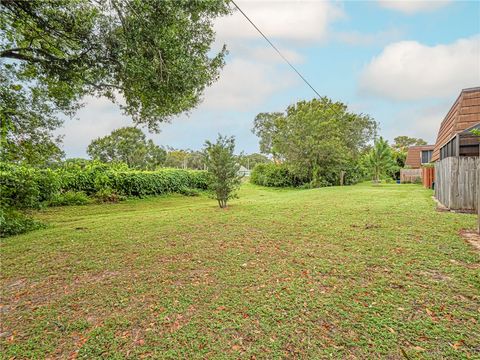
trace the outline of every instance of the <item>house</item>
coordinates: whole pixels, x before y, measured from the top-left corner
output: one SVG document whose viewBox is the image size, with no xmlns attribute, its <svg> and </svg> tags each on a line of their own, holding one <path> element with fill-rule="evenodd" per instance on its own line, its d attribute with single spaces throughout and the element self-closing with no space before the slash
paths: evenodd
<svg viewBox="0 0 480 360">
<path fill-rule="evenodd" d="M 240 176 L 249 177 L 251 174 L 251 170 L 248 169 L 241 165 L 240 166 L 240 167 L 237 173 Z"/>
<path fill-rule="evenodd" d="M 452 156 L 479 156 L 480 147 L 478 141 L 478 137 L 474 136 L 469 130 L 480 127 L 480 87 L 463 89 L 442 122 L 439 129 L 436 142 L 432 156 L 432 161 L 437 161 Z"/>
<path fill-rule="evenodd" d="M 480 87 L 476 87 L 462 90 L 460 94 L 445 117 L 440 126 L 432 156 L 432 160 L 435 164 L 435 196 L 440 203 L 446 207 L 453 210 L 470 211 L 478 208 L 478 191 L 480 191 L 480 137 L 473 135 L 471 129 L 480 129 Z"/>
<path fill-rule="evenodd" d="M 405 162 L 405 166 L 412 169 L 417 169 L 421 168 L 423 164 L 427 164 L 431 162 L 432 158 L 433 152 L 435 145 L 421 145 L 419 146 L 410 146 L 408 149 L 407 156 Z"/>
</svg>

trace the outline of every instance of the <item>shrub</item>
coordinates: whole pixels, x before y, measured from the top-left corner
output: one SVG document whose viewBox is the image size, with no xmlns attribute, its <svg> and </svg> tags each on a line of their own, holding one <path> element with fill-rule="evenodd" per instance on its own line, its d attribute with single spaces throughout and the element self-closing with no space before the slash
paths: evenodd
<svg viewBox="0 0 480 360">
<path fill-rule="evenodd" d="M 45 225 L 18 211 L 11 208 L 0 209 L 0 238 L 20 234 L 45 227 Z"/>
<path fill-rule="evenodd" d="M 49 201 L 60 190 L 60 182 L 57 174 L 50 169 L 41 170 L 23 166 L 18 166 L 2 163 L 0 166 L 0 183 L 1 205 L 4 207 L 10 207 L 18 209 L 37 208 L 41 207 L 44 203 Z"/>
<path fill-rule="evenodd" d="M 121 196 L 119 195 L 111 189 L 109 188 L 105 188 L 100 190 L 95 193 L 94 197 L 97 202 L 104 203 L 115 203 L 121 201 L 125 199 L 125 196 Z"/>
<path fill-rule="evenodd" d="M 251 174 L 250 181 L 255 184 L 264 186 L 275 187 L 294 187 L 303 185 L 309 182 L 305 179 L 300 178 L 296 176 L 289 170 L 287 166 L 279 164 L 269 163 L 263 164 L 257 164 L 253 170 Z"/>
<path fill-rule="evenodd" d="M 79 205 L 84 205 L 90 203 L 91 201 L 87 195 L 83 191 L 78 191 L 68 190 L 67 192 L 55 194 L 49 202 L 49 206 L 58 206 Z"/>
<path fill-rule="evenodd" d="M 181 188 L 179 191 L 179 193 L 185 196 L 190 196 L 194 197 L 195 196 L 199 196 L 200 194 L 199 190 L 190 188 Z"/>
</svg>

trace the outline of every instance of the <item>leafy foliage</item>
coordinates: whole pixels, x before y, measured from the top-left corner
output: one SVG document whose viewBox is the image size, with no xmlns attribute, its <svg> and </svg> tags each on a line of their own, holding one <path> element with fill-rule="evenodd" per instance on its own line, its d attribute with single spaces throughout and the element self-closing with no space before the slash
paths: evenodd
<svg viewBox="0 0 480 360">
<path fill-rule="evenodd" d="M 38 224 L 26 215 L 18 212 L 30 209 L 36 209 L 46 206 L 81 205 L 88 203 L 93 199 L 102 202 L 116 202 L 127 197 L 142 197 L 152 195 L 161 195 L 169 193 L 177 193 L 192 196 L 198 195 L 198 190 L 206 190 L 208 186 L 208 177 L 206 171 L 191 171 L 175 169 L 164 169 L 157 171 L 146 171 L 130 170 L 122 166 L 104 164 L 97 162 L 87 162 L 75 161 L 67 162 L 65 166 L 55 170 L 43 169 L 0 163 L 0 211 L 2 215 L 2 226 L 9 229 L 4 235 L 18 233 L 13 229 L 18 225 L 18 231 L 23 233 L 23 229 L 35 228 Z"/>
<path fill-rule="evenodd" d="M 21 234 L 26 232 L 31 231 L 45 227 L 45 224 L 35 220 L 21 212 L 17 210 L 10 208 L 0 208 L 0 238 Z"/>
<path fill-rule="evenodd" d="M 243 153 L 238 156 L 238 163 L 248 169 L 252 169 L 258 164 L 270 163 L 271 161 L 269 158 L 262 154 L 255 153 L 249 154 L 245 154 Z"/>
<path fill-rule="evenodd" d="M 0 144 L 0 161 L 22 163 L 37 167 L 43 167 L 61 160 L 64 154 L 60 148 L 61 138 L 53 136 L 53 132 L 62 122 L 55 116 L 59 109 L 55 105 L 49 102 L 41 91 L 34 91 L 23 86 L 15 83 L 11 76 L 11 72 L 6 69 L 0 68 L 0 111 L 0 129 L 1 133 Z"/>
<path fill-rule="evenodd" d="M 229 13 L 227 2 L 220 0 L 192 1 L 160 0 L 107 0 L 93 1 L 86 0 L 26 1 L 13 0 L 2 2 L 0 6 L 0 58 L 13 60 L 12 68 L 16 83 L 32 87 L 58 106 L 67 109 L 74 109 L 85 94 L 105 96 L 114 101 L 117 94 L 126 101 L 121 107 L 137 123 L 147 124 L 150 129 L 157 129 L 158 123 L 169 120 L 171 116 L 191 109 L 199 103 L 204 89 L 217 79 L 219 71 L 224 64 L 225 48 L 212 57 L 210 48 L 216 37 L 212 27 L 214 18 Z"/>
<path fill-rule="evenodd" d="M 408 147 L 412 146 L 427 145 L 427 142 L 421 138 L 416 138 L 405 136 L 398 136 L 394 138 L 394 142 L 392 146 L 393 150 L 401 151 L 406 153 L 408 151 Z"/>
<path fill-rule="evenodd" d="M 241 178 L 238 173 L 240 167 L 234 154 L 235 144 L 235 137 L 226 137 L 219 135 L 215 143 L 206 140 L 205 146 L 206 162 L 209 176 L 208 181 L 208 187 L 213 193 L 218 202 L 220 208 L 226 208 L 228 200 L 235 197 L 235 190 L 240 186 Z"/>
<path fill-rule="evenodd" d="M 305 184 L 309 180 L 296 177 L 294 173 L 292 173 L 286 165 L 281 164 L 267 163 L 262 164 L 257 164 L 253 170 L 251 174 L 250 181 L 255 184 L 263 186 L 274 187 L 295 187 L 300 186 Z"/>
<path fill-rule="evenodd" d="M 48 206 L 58 206 L 79 205 L 84 205 L 90 203 L 91 200 L 84 192 L 78 191 L 69 190 L 64 192 L 54 194 L 48 202 Z"/>
<path fill-rule="evenodd" d="M 114 162 L 125 163 L 129 168 L 154 170 L 165 162 L 166 156 L 166 151 L 157 145 L 155 145 L 151 139 L 147 141 L 145 134 L 140 129 L 133 127 L 125 127 L 113 131 L 110 135 L 93 140 L 87 148 L 87 152 L 90 157 L 105 163 Z"/>
<path fill-rule="evenodd" d="M 362 153 L 366 149 L 376 132 L 377 125 L 375 121 L 366 115 L 349 112 L 345 104 L 338 102 L 333 102 L 326 97 L 319 99 L 314 99 L 310 101 L 301 101 L 287 108 L 286 113 L 266 113 L 260 114 L 256 117 L 253 130 L 260 138 L 260 147 L 262 152 L 271 154 L 276 161 L 282 161 L 297 178 L 306 178 L 314 186 L 320 186 L 324 184 L 338 184 L 341 172 L 353 169 L 352 164 L 358 164 Z"/>
<path fill-rule="evenodd" d="M 365 165 L 371 175 L 374 182 L 378 183 L 382 177 L 391 176 L 399 168 L 393 156 L 391 148 L 386 140 L 385 141 L 381 136 L 375 143 L 374 147 L 366 154 L 364 161 L 365 161 Z"/>
</svg>

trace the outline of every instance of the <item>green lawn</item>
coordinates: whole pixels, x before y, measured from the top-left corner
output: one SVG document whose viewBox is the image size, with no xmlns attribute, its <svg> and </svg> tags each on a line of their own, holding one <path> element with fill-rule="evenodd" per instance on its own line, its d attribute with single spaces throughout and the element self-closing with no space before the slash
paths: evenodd
<svg viewBox="0 0 480 360">
<path fill-rule="evenodd" d="M 457 235 L 461 228 L 475 228 L 475 216 L 435 211 L 431 192 L 417 185 L 364 185 L 307 190 L 272 190 L 245 184 L 228 210 L 217 209 L 215 201 L 203 196 L 194 198 L 173 196 L 128 201 L 119 204 L 50 208 L 37 215 L 51 224 L 50 228 L 3 240 L 1 261 L 2 319 L 2 358 L 99 358 L 242 359 L 401 358 L 480 358 L 480 255 Z"/>
</svg>

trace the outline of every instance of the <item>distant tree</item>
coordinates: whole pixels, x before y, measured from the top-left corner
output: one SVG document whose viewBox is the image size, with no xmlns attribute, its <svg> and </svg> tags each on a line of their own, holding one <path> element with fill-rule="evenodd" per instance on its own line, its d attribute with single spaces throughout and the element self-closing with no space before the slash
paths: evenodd
<svg viewBox="0 0 480 360">
<path fill-rule="evenodd" d="M 426 141 L 420 138 L 416 138 L 405 136 L 398 136 L 394 138 L 394 142 L 392 146 L 393 150 L 401 151 L 406 153 L 408 151 L 408 147 L 412 146 L 427 145 Z"/>
<path fill-rule="evenodd" d="M 393 156 L 391 148 L 386 140 L 385 141 L 381 136 L 375 143 L 373 148 L 366 154 L 365 159 L 365 166 L 369 171 L 371 175 L 374 182 L 378 183 L 383 176 L 389 176 L 393 174 L 397 170 L 398 166 Z"/>
<path fill-rule="evenodd" d="M 235 137 L 226 137 L 219 135 L 215 143 L 206 140 L 204 149 L 207 168 L 209 176 L 209 187 L 217 200 L 220 208 L 226 208 L 228 200 L 235 196 L 235 190 L 240 186 L 241 178 L 238 174 L 239 166 L 234 152 L 235 146 Z"/>
<path fill-rule="evenodd" d="M 280 126 L 280 122 L 284 119 L 284 113 L 278 112 L 272 113 L 261 113 L 256 116 L 254 120 L 254 126 L 252 131 L 255 135 L 259 137 L 260 150 L 262 154 L 271 154 L 275 160 L 278 155 L 276 150 L 274 146 L 274 140 L 276 136 Z"/>
<path fill-rule="evenodd" d="M 260 154 L 256 153 L 248 154 L 243 154 L 243 153 L 238 156 L 238 163 L 248 169 L 252 169 L 258 164 L 271 162 L 271 161 L 267 156 Z"/>
<path fill-rule="evenodd" d="M 164 165 L 165 167 L 178 168 L 187 168 L 187 165 L 188 151 L 179 149 L 169 148 L 167 152 L 166 159 Z"/>
<path fill-rule="evenodd" d="M 340 102 L 334 102 L 325 97 L 320 99 L 314 99 L 310 101 L 301 101 L 288 107 L 285 113 L 261 113 L 255 118 L 253 132 L 260 137 L 260 147 L 262 152 L 273 156 L 275 160 L 284 162 L 297 177 L 311 179 L 313 187 L 326 182 L 331 184 L 339 182 L 340 175 L 355 162 L 359 159 L 362 152 L 373 138 L 376 132 L 377 125 L 375 121 L 367 115 L 353 113 L 348 111 L 346 105 Z"/>
<path fill-rule="evenodd" d="M 190 169 L 199 170 L 203 170 L 205 167 L 205 154 L 201 151 L 189 151 L 188 153 L 186 163 L 187 161 L 187 168 Z"/>
<path fill-rule="evenodd" d="M 131 168 L 142 169 L 154 169 L 162 165 L 165 161 L 166 155 L 166 151 L 160 147 L 154 144 L 152 140 L 146 140 L 146 136 L 140 129 L 133 127 L 125 127 L 113 131 L 110 135 L 93 140 L 87 149 L 88 155 L 93 159 L 99 160 L 103 162 L 122 162 L 126 164 Z"/>
</svg>

